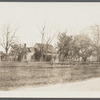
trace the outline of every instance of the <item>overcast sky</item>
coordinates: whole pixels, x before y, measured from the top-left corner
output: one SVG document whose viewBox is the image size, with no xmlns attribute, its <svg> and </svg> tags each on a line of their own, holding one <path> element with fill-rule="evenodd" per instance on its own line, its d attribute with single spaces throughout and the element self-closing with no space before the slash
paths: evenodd
<svg viewBox="0 0 100 100">
<path fill-rule="evenodd" d="M 44 25 L 49 28 L 53 30 L 53 32 L 49 35 L 51 35 L 58 30 L 63 31 L 68 30 L 68 34 L 78 34 L 80 30 L 90 25 L 97 24 L 99 24 L 100 22 L 100 3 L 62 3 L 33 3 L 35 2 L 27 3 L 29 2 L 23 3 L 5 3 L 1 2 L 0 5 L 0 29 L 3 24 L 10 24 L 18 27 L 17 34 L 18 38 L 21 43 L 27 43 L 27 46 L 32 46 L 37 42 L 41 42 L 41 36 L 40 32 L 38 28 L 39 26 L 40 28 Z M 55 37 L 52 43 L 53 44 L 57 43 Z M 0 48 L 0 52 L 2 50 L 1 46 Z M 1 32 L 0 35 L 2 34 Z"/>
</svg>

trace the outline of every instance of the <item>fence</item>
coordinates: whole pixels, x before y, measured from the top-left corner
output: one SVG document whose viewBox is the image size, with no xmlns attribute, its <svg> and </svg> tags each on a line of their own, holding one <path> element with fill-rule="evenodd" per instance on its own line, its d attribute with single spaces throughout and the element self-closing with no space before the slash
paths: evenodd
<svg viewBox="0 0 100 100">
<path fill-rule="evenodd" d="M 0 61 L 0 66 L 30 66 L 37 67 L 35 66 L 40 67 L 68 67 L 76 65 L 88 65 L 86 66 L 90 65 L 88 66 L 93 65 L 100 65 L 100 62 L 61 62 L 53 63 L 53 66 L 51 62 L 14 62 L 2 61 L 1 63 Z"/>
</svg>

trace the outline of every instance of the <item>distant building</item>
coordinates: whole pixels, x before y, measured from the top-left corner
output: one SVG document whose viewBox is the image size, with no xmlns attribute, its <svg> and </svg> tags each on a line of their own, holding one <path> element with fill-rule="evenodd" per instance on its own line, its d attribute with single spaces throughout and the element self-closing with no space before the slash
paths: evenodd
<svg viewBox="0 0 100 100">
<path fill-rule="evenodd" d="M 34 45 L 35 53 L 36 51 L 40 53 L 40 55 L 43 54 L 43 59 L 41 60 L 45 60 L 45 59 L 47 55 L 47 61 L 50 61 L 54 56 L 56 59 L 57 51 L 56 50 L 52 45 L 48 44 L 49 45 L 45 44 L 37 43 Z"/>
<path fill-rule="evenodd" d="M 23 50 L 23 54 L 22 61 L 34 61 L 34 56 L 35 50 L 34 52 L 34 47 L 26 47 L 26 44 L 24 44 Z"/>
<path fill-rule="evenodd" d="M 41 50 L 43 47 L 43 51 L 46 52 L 47 46 L 46 44 L 36 43 L 34 46 L 34 48 L 38 49 L 36 50 Z M 51 54 L 52 53 L 56 53 L 57 51 L 56 50 L 52 45 L 48 44 L 48 50 L 47 50 L 49 55 L 49 52 Z"/>
<path fill-rule="evenodd" d="M 27 47 L 25 43 L 22 47 L 21 43 L 20 45 L 14 45 L 12 49 L 11 49 L 9 54 L 8 55 L 8 60 L 11 61 L 40 61 L 41 55 L 42 52 L 43 54 L 43 61 L 52 61 L 50 60 L 54 59 L 54 61 L 58 62 L 58 57 L 56 49 L 51 45 L 41 44 L 42 43 L 37 43 L 33 46 L 35 47 Z M 0 61 L 3 60 L 5 60 L 6 55 L 4 53 L 0 52 Z"/>
</svg>

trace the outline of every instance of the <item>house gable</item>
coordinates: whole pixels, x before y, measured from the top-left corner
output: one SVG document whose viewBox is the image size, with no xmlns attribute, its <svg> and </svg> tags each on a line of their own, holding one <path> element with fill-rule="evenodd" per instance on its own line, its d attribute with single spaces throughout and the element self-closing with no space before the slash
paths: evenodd
<svg viewBox="0 0 100 100">
<path fill-rule="evenodd" d="M 52 45 L 46 45 L 46 44 L 37 43 L 34 45 L 34 48 L 35 48 L 39 51 L 43 48 L 43 51 L 46 52 L 46 49 L 47 49 L 47 53 L 56 53 L 56 49 Z M 47 48 L 48 48 L 48 49 Z"/>
</svg>

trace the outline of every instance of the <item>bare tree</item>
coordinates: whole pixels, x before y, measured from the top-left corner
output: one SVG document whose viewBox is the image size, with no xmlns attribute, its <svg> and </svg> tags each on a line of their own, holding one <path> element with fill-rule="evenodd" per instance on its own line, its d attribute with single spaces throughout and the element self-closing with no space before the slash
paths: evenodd
<svg viewBox="0 0 100 100">
<path fill-rule="evenodd" d="M 96 24 L 90 27 L 91 38 L 94 43 L 95 44 L 93 44 L 97 52 L 97 61 L 100 61 L 100 25 Z"/>
<path fill-rule="evenodd" d="M 56 35 L 56 33 L 59 31 L 54 32 L 53 33 L 52 28 L 49 28 L 45 25 L 44 24 L 42 28 L 40 28 L 38 27 L 39 30 L 42 36 L 41 41 L 41 43 L 46 45 L 46 49 L 45 54 L 46 54 L 45 57 L 45 61 L 47 58 L 48 46 L 50 45 Z M 41 58 L 43 61 L 43 55 L 44 51 L 43 50 L 43 46 L 41 49 Z"/>
<path fill-rule="evenodd" d="M 14 44 L 16 39 L 15 35 L 17 30 L 17 28 L 13 28 L 9 25 L 5 26 L 3 26 L 2 31 L 3 34 L 2 35 L 0 38 L 0 44 L 4 49 L 6 53 L 6 61 L 7 59 L 8 52 L 12 44 L 13 45 Z"/>
</svg>

